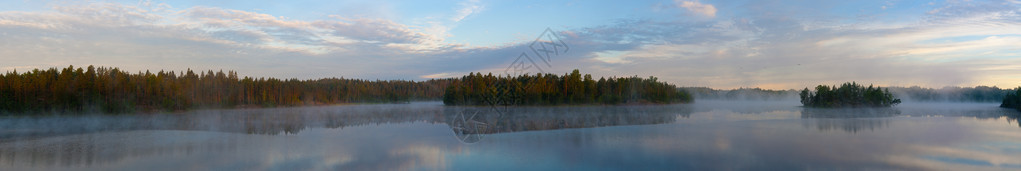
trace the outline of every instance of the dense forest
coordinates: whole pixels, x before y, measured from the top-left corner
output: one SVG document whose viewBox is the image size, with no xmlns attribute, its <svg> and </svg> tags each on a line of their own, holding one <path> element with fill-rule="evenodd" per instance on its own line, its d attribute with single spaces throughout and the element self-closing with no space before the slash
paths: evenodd
<svg viewBox="0 0 1021 171">
<path fill-rule="evenodd" d="M 870 85 L 867 87 L 852 82 L 843 84 L 839 87 L 822 85 L 817 86 L 814 93 L 807 88 L 801 91 L 800 95 L 801 101 L 806 107 L 889 107 L 901 103 L 901 99 L 896 99 L 888 90 Z"/>
<path fill-rule="evenodd" d="M 196 73 L 189 69 L 183 72 L 169 72 L 161 71 L 154 73 L 148 71 L 131 74 L 116 68 L 95 67 L 79 68 L 70 66 L 62 69 L 52 68 L 45 70 L 36 69 L 22 74 L 15 71 L 0 75 L 0 113 L 82 112 L 94 112 L 121 113 L 139 111 L 173 111 L 197 108 L 224 108 L 257 106 L 261 107 L 330 104 L 357 102 L 382 103 L 397 102 L 406 102 L 412 100 L 439 100 L 443 94 L 443 90 L 453 79 L 430 80 L 421 82 L 397 80 L 383 81 L 373 81 L 356 79 L 330 78 L 314 80 L 239 77 L 235 71 L 221 72 L 206 71 Z"/>
<path fill-rule="evenodd" d="M 1011 108 L 1021 110 L 1021 87 L 1019 87 L 1014 91 L 1009 93 L 1005 95 L 1005 96 L 1000 107 Z"/>
<path fill-rule="evenodd" d="M 581 75 L 578 70 L 560 76 L 552 74 L 542 74 L 514 76 L 495 76 L 491 74 L 472 73 L 452 82 L 447 88 L 443 97 L 444 104 L 451 105 L 548 105 L 571 104 L 622 104 L 645 103 L 671 103 L 678 102 L 685 103 L 692 102 L 692 98 L 687 92 L 679 90 L 673 85 L 658 81 L 656 77 L 642 78 L 636 76 L 628 77 L 593 79 L 590 74 Z"/>
</svg>

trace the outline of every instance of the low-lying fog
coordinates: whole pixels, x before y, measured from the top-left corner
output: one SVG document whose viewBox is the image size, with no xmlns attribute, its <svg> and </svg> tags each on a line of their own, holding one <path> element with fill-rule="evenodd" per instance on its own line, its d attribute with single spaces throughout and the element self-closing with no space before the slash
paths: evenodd
<svg viewBox="0 0 1021 171">
<path fill-rule="evenodd" d="M 824 169 L 854 168 L 861 167 L 898 170 L 918 170 L 941 169 L 960 170 L 1020 168 L 1016 147 L 1021 131 L 1016 110 L 1001 108 L 995 103 L 924 103 L 908 102 L 889 108 L 823 109 L 802 107 L 798 100 L 711 100 L 701 99 L 691 104 L 602 106 L 458 107 L 445 106 L 438 102 L 403 104 L 371 104 L 282 108 L 205 110 L 177 113 L 151 114 L 21 117 L 0 117 L 0 170 L 46 167 L 56 169 L 134 170 L 150 167 L 155 163 L 182 163 L 210 170 L 298 170 L 319 168 L 325 170 L 479 170 L 476 162 L 509 164 L 525 170 L 588 170 L 579 165 L 597 165 L 610 169 L 647 168 L 684 168 L 694 170 L 744 169 L 791 170 L 808 167 Z M 283 155 L 291 157 L 265 159 Z M 393 162 L 407 163 L 397 167 Z"/>
</svg>

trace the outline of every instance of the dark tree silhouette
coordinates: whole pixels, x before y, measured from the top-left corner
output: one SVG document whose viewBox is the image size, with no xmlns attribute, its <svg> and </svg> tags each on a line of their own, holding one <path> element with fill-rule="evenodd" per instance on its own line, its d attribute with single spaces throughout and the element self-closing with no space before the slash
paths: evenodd
<svg viewBox="0 0 1021 171">
<path fill-rule="evenodd" d="M 616 104 L 639 103 L 671 103 L 678 102 L 687 103 L 692 101 L 691 96 L 685 91 L 677 89 L 674 85 L 660 82 L 655 77 L 643 78 L 638 77 L 602 78 L 595 80 L 589 74 L 581 75 L 577 69 L 562 76 L 551 74 L 543 74 L 514 76 L 495 76 L 491 74 L 472 73 L 452 82 L 447 88 L 443 98 L 444 103 L 448 105 L 549 105 L 572 104 Z"/>
<path fill-rule="evenodd" d="M 148 71 L 131 74 L 116 68 L 95 67 L 79 68 L 69 67 L 63 69 L 51 68 L 47 70 L 36 69 L 25 73 L 9 72 L 0 76 L 0 113 L 23 114 L 36 114 L 46 112 L 93 112 L 122 113 L 138 111 L 172 111 L 203 108 L 264 107 L 349 103 L 357 102 L 378 103 L 406 102 L 412 100 L 439 100 L 443 93 L 443 89 L 454 79 L 438 79 L 419 82 L 402 80 L 374 81 L 356 79 L 330 78 L 311 80 L 239 77 L 235 71 L 217 72 L 210 71 L 197 73 L 189 69 L 180 73 L 161 71 L 154 73 Z"/>
<path fill-rule="evenodd" d="M 1001 107 L 1007 108 L 1011 108 L 1021 110 L 1021 87 L 1019 87 L 1014 91 L 1006 94 L 1000 106 Z"/>
<path fill-rule="evenodd" d="M 808 88 L 804 88 L 799 95 L 803 104 L 808 107 L 889 107 L 901 103 L 901 99 L 896 99 L 888 90 L 877 87 L 871 85 L 867 87 L 852 82 L 842 84 L 841 87 L 820 85 L 815 88 L 815 92 L 811 92 Z"/>
</svg>

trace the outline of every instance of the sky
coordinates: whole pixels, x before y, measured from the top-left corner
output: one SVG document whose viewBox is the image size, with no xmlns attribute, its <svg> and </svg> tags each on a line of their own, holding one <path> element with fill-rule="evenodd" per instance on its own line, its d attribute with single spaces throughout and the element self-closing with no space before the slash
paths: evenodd
<svg viewBox="0 0 1021 171">
<path fill-rule="evenodd" d="M 884 86 L 914 86 L 933 87 L 982 85 L 1009 88 L 1021 86 L 1021 0 L 989 1 L 950 0 L 946 1 L 826 1 L 742 0 L 584 1 L 488 0 L 388 1 L 304 0 L 282 1 L 215 1 L 197 0 L 163 1 L 42 1 L 15 0 L 0 2 L 0 70 L 22 72 L 36 68 L 99 66 L 116 67 L 130 71 L 235 70 L 242 76 L 311 79 L 337 77 L 376 80 L 422 80 L 460 76 L 473 72 L 508 74 L 545 72 L 559 75 L 578 69 L 595 77 L 652 76 L 675 85 L 720 88 L 758 87 L 772 89 L 799 89 L 821 84 L 833 85 L 851 81 Z"/>
</svg>

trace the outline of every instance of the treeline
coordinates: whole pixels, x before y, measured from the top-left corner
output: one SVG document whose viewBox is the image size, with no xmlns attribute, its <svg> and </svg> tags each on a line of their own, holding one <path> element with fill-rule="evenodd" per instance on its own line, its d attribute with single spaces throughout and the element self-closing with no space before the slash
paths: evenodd
<svg viewBox="0 0 1021 171">
<path fill-rule="evenodd" d="M 190 69 L 184 72 L 160 71 L 153 74 L 149 71 L 132 74 L 116 68 L 97 67 L 77 68 L 71 66 L 62 69 L 34 70 L 22 73 L 15 71 L 0 75 L 0 113 L 78 112 L 94 112 L 121 113 L 139 111 L 173 111 L 197 108 L 224 108 L 258 106 L 262 107 L 361 102 L 406 102 L 412 100 L 437 100 L 443 95 L 442 90 L 453 80 L 449 79 L 432 80 L 420 82 L 410 81 L 373 81 L 356 79 L 330 78 L 314 80 L 239 77 L 235 71 L 219 72 L 208 71 L 195 73 Z"/>
<path fill-rule="evenodd" d="M 715 89 L 704 87 L 683 87 L 679 89 L 689 92 L 696 99 L 732 100 L 754 100 L 767 101 L 790 100 L 794 100 L 798 98 L 798 91 L 793 89 L 787 90 L 775 90 L 756 88 L 742 88 L 729 90 Z"/>
<path fill-rule="evenodd" d="M 959 87 L 925 88 L 917 86 L 910 87 L 887 87 L 890 93 L 895 95 L 906 101 L 925 102 L 999 102 L 1003 101 L 1006 94 L 1013 89 L 1003 89 L 993 86 Z M 743 88 L 728 90 L 718 89 L 714 89 L 706 87 L 682 87 L 681 89 L 685 90 L 691 93 L 694 98 L 699 99 L 740 100 L 781 100 L 798 99 L 799 90 L 773 90 L 757 88 Z"/>
<path fill-rule="evenodd" d="M 1013 91 L 1006 94 L 1000 106 L 1000 107 L 1011 108 L 1021 110 L 1021 87 L 1019 87 Z"/>
<path fill-rule="evenodd" d="M 933 88 L 924 88 L 917 86 L 912 86 L 910 87 L 889 87 L 890 92 L 910 101 L 929 102 L 934 101 L 957 102 L 1001 102 L 1007 93 L 1011 91 L 1010 89 L 1002 89 L 994 86 L 992 87 L 987 86 L 965 87 L 946 87 L 937 89 Z"/>
<path fill-rule="evenodd" d="M 896 99 L 888 90 L 877 87 L 871 85 L 867 87 L 852 82 L 843 84 L 839 87 L 833 86 L 820 85 L 815 88 L 815 93 L 806 88 L 799 93 L 802 104 L 808 107 L 889 107 L 901 103 L 901 99 Z"/>
<path fill-rule="evenodd" d="M 542 74 L 514 76 L 495 76 L 491 74 L 472 73 L 452 82 L 447 88 L 443 97 L 444 104 L 449 105 L 548 105 L 571 104 L 617 104 L 640 103 L 672 103 L 676 102 L 687 103 L 693 101 L 689 93 L 679 90 L 673 85 L 658 81 L 655 77 L 644 78 L 636 77 L 602 78 L 595 80 L 589 74 L 581 75 L 577 69 L 572 72 L 560 76 L 552 74 Z"/>
</svg>

